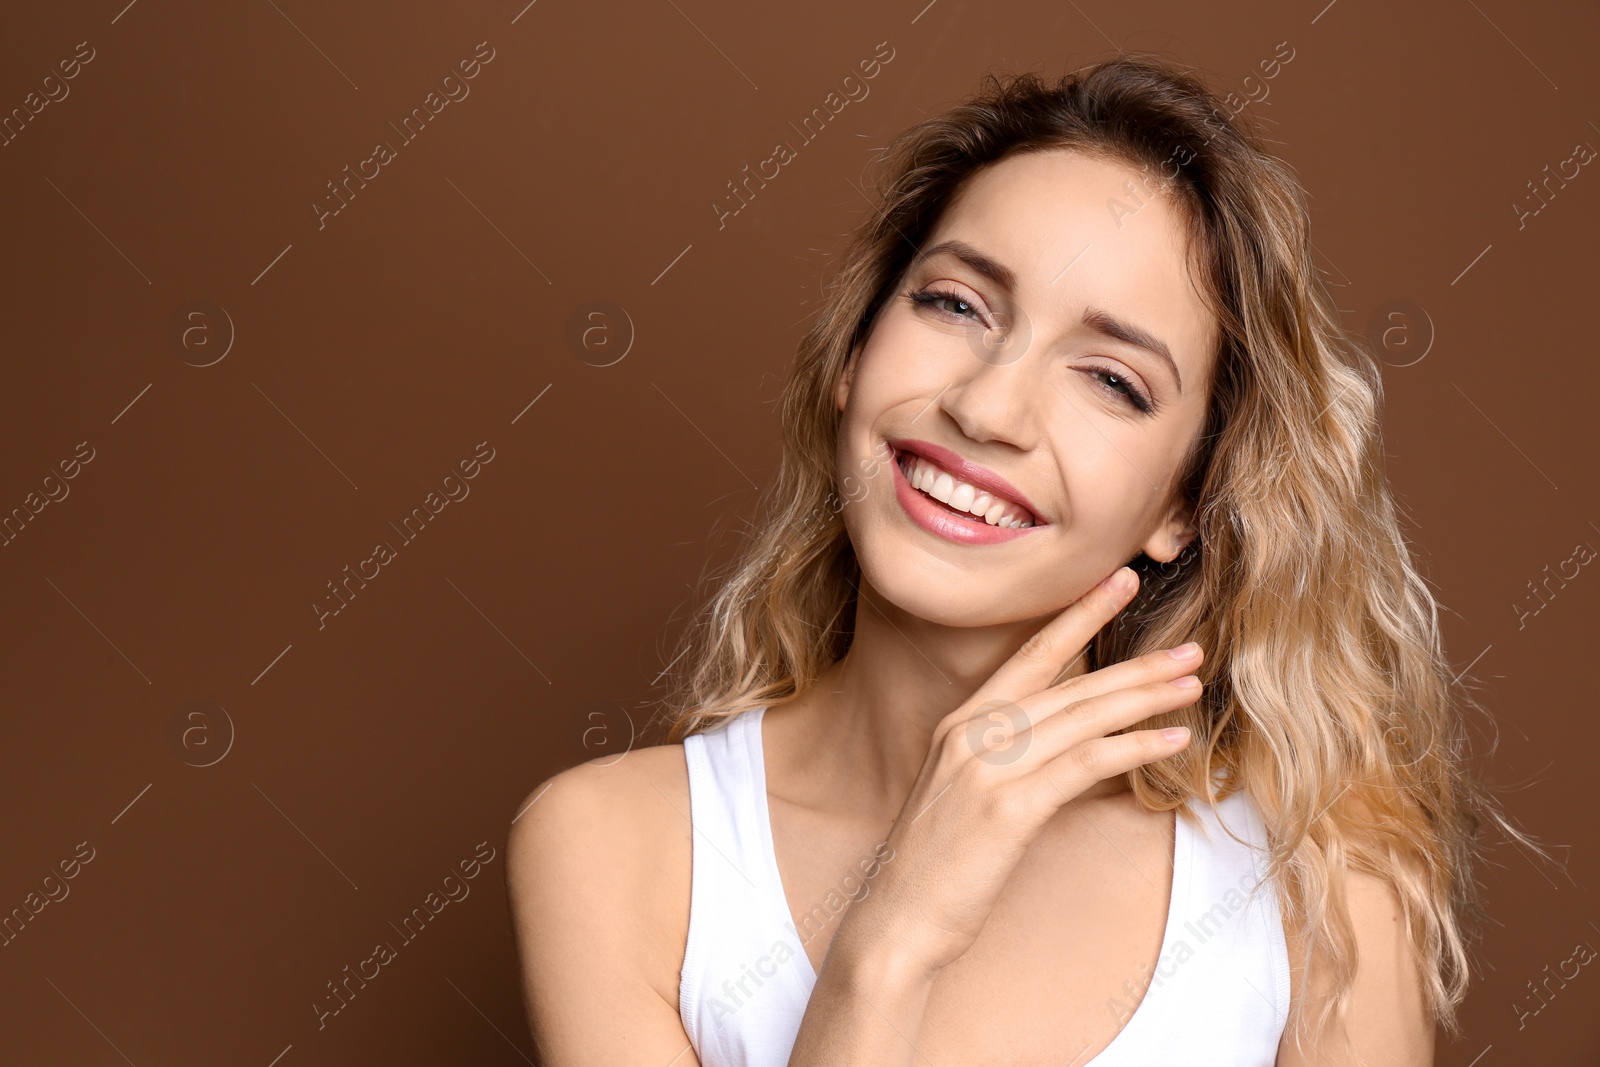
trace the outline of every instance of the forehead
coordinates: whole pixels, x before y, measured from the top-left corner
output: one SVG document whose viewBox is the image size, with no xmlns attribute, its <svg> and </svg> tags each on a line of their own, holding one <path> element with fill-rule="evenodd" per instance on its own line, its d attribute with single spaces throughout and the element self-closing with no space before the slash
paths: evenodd
<svg viewBox="0 0 1600 1067">
<path fill-rule="evenodd" d="M 1092 306 L 1138 322 L 1165 339 L 1181 363 L 1186 355 L 1198 373 L 1212 353 L 1217 326 L 1193 278 L 1186 215 L 1171 196 L 1162 192 L 1162 173 L 1065 148 L 1014 154 L 974 174 L 951 201 L 923 248 L 954 238 L 972 245 L 1017 275 L 1017 295 L 1037 324 L 1041 314 L 1075 318 L 1082 308 Z"/>
</svg>

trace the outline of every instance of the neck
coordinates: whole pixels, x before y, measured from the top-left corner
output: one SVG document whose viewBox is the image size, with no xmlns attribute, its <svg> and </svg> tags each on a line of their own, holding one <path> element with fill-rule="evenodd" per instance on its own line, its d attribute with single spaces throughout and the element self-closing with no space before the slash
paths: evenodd
<svg viewBox="0 0 1600 1067">
<path fill-rule="evenodd" d="M 788 737 L 795 765 L 809 768 L 858 811 L 892 819 L 909 794 L 929 752 L 935 728 L 943 717 L 966 704 L 993 673 L 1052 616 L 992 627 L 949 627 L 913 617 L 882 597 L 863 578 L 858 596 L 853 640 L 848 654 L 826 671 L 814 687 L 794 703 L 804 726 Z M 1085 795 L 1121 791 L 1126 783 L 1121 778 L 1095 784 Z M 1085 674 L 1085 659 L 1079 656 L 1064 677 Z M 1000 699 L 1019 700 L 1031 693 L 998 694 Z"/>
</svg>

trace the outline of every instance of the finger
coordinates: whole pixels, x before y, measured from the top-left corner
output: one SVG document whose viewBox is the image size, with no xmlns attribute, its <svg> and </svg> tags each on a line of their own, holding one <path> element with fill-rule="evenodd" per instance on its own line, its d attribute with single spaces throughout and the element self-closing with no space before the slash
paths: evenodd
<svg viewBox="0 0 1600 1067">
<path fill-rule="evenodd" d="M 1059 613 L 1024 643 L 979 689 L 973 698 L 979 703 L 991 699 L 1016 700 L 1048 687 L 1074 659 L 1084 653 L 1092 637 L 1131 600 L 1138 588 L 1138 576 L 1130 567 L 1122 567 Z M 1120 589 L 1108 584 L 1123 578 L 1127 584 Z"/>
<path fill-rule="evenodd" d="M 995 699 L 976 706 L 958 728 L 970 753 L 980 761 L 998 766 L 1014 766 L 1017 774 L 1025 774 L 1052 761 L 1069 750 L 1190 705 L 1198 699 L 1204 689 L 1198 678 L 1190 674 L 1181 679 L 1157 680 L 1134 685 L 1068 704 L 1063 708 L 1030 716 L 1021 705 Z M 1173 681 L 1193 682 L 1177 686 Z M 946 743 L 957 744 L 954 736 Z"/>
<path fill-rule="evenodd" d="M 1190 741 L 1190 732 L 1186 728 L 1175 727 L 1165 730 L 1143 730 L 1094 739 L 1063 753 L 1028 776 L 1028 787 L 1033 793 L 1032 799 L 1041 805 L 1053 803 L 1057 806 L 1077 796 L 1097 782 L 1117 776 L 1184 751 Z"/>
<path fill-rule="evenodd" d="M 1064 709 L 1116 691 L 1159 682 L 1169 682 L 1195 671 L 1204 660 L 1203 650 L 1196 642 L 1187 642 L 1188 652 L 1173 656 L 1177 649 L 1161 649 L 1084 674 L 1015 701 L 991 699 L 970 707 L 965 724 L 975 748 L 993 749 Z"/>
<path fill-rule="evenodd" d="M 1194 641 L 1177 648 L 1157 650 L 1074 677 L 1017 702 L 1024 710 L 1029 720 L 1036 722 L 1070 705 L 1112 692 L 1154 682 L 1167 682 L 1196 671 L 1204 660 L 1204 650 Z"/>
<path fill-rule="evenodd" d="M 1032 766 L 1047 763 L 1074 748 L 1086 745 L 1159 716 L 1187 707 L 1198 700 L 1204 688 L 1197 678 L 1186 676 L 1184 680 L 1193 679 L 1193 684 L 1176 685 L 1171 681 L 1157 680 L 1117 690 L 1070 704 L 1066 708 L 1035 723 L 1027 734 L 1027 763 Z"/>
</svg>

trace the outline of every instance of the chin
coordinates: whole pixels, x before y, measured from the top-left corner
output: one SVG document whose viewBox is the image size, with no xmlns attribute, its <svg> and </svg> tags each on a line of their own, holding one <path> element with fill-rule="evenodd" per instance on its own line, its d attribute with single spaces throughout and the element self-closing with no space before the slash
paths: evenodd
<svg viewBox="0 0 1600 1067">
<path fill-rule="evenodd" d="M 846 522 L 864 580 L 877 601 L 884 601 L 913 618 L 936 625 L 954 628 L 972 628 L 1017 624 L 1065 607 L 1067 598 L 1055 604 L 1040 576 L 1015 572 L 1009 574 L 993 573 L 1004 568 L 975 568 L 941 557 L 912 542 L 918 531 L 858 530 L 847 518 Z"/>
</svg>

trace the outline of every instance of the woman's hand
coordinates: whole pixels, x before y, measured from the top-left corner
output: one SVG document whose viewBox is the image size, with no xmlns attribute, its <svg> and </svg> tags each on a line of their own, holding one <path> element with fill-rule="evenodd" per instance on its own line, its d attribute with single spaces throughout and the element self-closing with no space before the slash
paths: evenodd
<svg viewBox="0 0 1600 1067">
<path fill-rule="evenodd" d="M 998 669 L 970 699 L 937 724 L 927 759 L 888 838 L 896 859 L 882 874 L 872 893 L 850 907 L 833 944 L 855 966 L 864 954 L 893 953 L 897 971 L 930 976 L 970 949 L 1025 850 L 1057 810 L 1096 783 L 1181 751 L 1188 743 L 1188 730 L 1146 730 L 1107 736 L 1141 721 L 1192 704 L 1202 691 L 1192 672 L 1202 660 L 1201 650 L 1191 642 L 1184 657 L 1164 649 L 1050 685 L 1130 599 L 1139 584 L 1133 570 L 1124 567 L 1106 581 L 1123 578 L 1127 588 L 1118 590 L 1101 583 L 1054 618 Z"/>
</svg>

